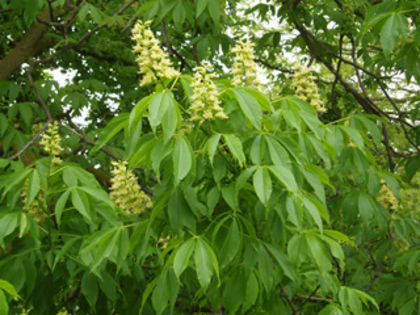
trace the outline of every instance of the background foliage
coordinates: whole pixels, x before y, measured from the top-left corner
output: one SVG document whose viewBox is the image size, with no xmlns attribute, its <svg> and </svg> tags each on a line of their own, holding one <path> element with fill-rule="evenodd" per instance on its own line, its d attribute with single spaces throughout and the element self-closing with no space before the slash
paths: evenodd
<svg viewBox="0 0 420 315">
<path fill-rule="evenodd" d="M 420 156 L 419 95 L 420 61 L 419 0 L 379 1 L 358 0 L 342 1 L 289 0 L 260 2 L 227 0 L 88 0 L 0 0 L 0 170 L 0 314 L 28 314 L 139 314 L 186 313 L 317 314 L 420 314 L 420 270 L 419 180 Z M 152 21 L 152 29 L 182 76 L 142 88 L 129 33 L 137 19 Z M 203 61 L 213 67 L 221 105 L 230 119 L 217 119 L 194 125 L 189 122 L 194 69 Z M 112 161 L 125 160 L 154 205 L 137 216 L 117 208 L 108 195 L 112 181 Z M 255 60 L 261 67 L 262 88 L 233 86 L 231 70 L 235 40 L 246 38 L 255 43 Z M 314 108 L 295 95 L 294 76 L 302 65 L 310 67 L 325 110 L 317 113 Z M 57 122 L 62 142 L 61 163 L 57 163 L 40 142 L 51 122 Z M 65 83 L 56 81 L 58 70 L 68 75 Z"/>
</svg>

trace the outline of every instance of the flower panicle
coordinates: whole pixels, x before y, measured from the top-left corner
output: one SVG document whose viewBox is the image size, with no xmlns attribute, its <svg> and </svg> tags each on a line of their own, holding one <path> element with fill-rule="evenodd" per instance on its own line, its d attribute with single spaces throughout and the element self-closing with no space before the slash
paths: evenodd
<svg viewBox="0 0 420 315">
<path fill-rule="evenodd" d="M 39 224 L 43 223 L 45 220 L 46 216 L 44 211 L 47 207 L 47 205 L 44 197 L 44 193 L 42 189 L 40 191 L 38 196 L 29 204 L 28 195 L 28 180 L 26 180 L 24 184 L 24 187 L 22 192 L 21 195 L 23 206 L 23 210 L 33 218 L 35 222 Z"/>
<path fill-rule="evenodd" d="M 189 119 L 193 122 L 203 123 L 207 120 L 211 120 L 215 118 L 227 119 L 228 117 L 220 105 L 219 94 L 216 86 L 212 79 L 216 76 L 208 71 L 211 69 L 207 66 L 198 66 L 196 69 L 191 86 L 193 89 L 193 94 L 191 98 L 192 102 L 190 109 L 191 118 Z"/>
<path fill-rule="evenodd" d="M 259 87 L 260 83 L 257 76 L 257 65 L 255 61 L 254 44 L 248 39 L 245 41 L 238 41 L 232 51 L 235 55 L 232 68 L 233 76 L 233 84 L 237 86 L 242 86 L 240 85 Z"/>
<path fill-rule="evenodd" d="M 47 130 L 43 134 L 41 139 L 40 144 L 43 148 L 44 151 L 53 157 L 52 162 L 54 164 L 59 164 L 63 161 L 58 157 L 63 150 L 61 143 L 61 137 L 59 133 L 59 126 L 57 121 L 49 124 Z"/>
<path fill-rule="evenodd" d="M 127 161 L 112 161 L 113 168 L 111 172 L 113 176 L 111 180 L 112 185 L 110 195 L 111 199 L 115 205 L 124 211 L 131 214 L 139 214 L 145 211 L 145 209 L 152 207 L 152 203 L 150 197 L 142 190 L 140 185 L 139 185 L 136 177 L 132 171 L 127 169 L 128 164 Z"/>
<path fill-rule="evenodd" d="M 397 199 L 391 190 L 382 178 L 381 183 L 381 188 L 377 199 L 379 203 L 383 205 L 386 208 L 388 208 L 396 212 L 399 208 L 398 200 Z"/>
<path fill-rule="evenodd" d="M 159 44 L 159 42 L 150 28 L 151 21 L 144 22 L 139 20 L 134 26 L 132 30 L 132 38 L 135 42 L 133 49 L 134 52 L 137 56 L 136 61 L 138 64 L 140 71 L 143 75 L 140 85 L 143 86 L 155 83 L 162 79 L 172 79 L 179 76 L 179 72 L 173 68 L 168 56 L 162 49 Z"/>
<path fill-rule="evenodd" d="M 315 108 L 317 112 L 321 112 L 322 113 L 326 111 L 326 109 L 321 99 L 319 92 L 318 87 L 315 82 L 316 77 L 312 74 L 312 70 L 310 68 L 302 66 L 298 66 L 294 75 L 292 79 L 292 85 L 295 89 L 296 96 L 303 100 L 307 102 Z"/>
</svg>

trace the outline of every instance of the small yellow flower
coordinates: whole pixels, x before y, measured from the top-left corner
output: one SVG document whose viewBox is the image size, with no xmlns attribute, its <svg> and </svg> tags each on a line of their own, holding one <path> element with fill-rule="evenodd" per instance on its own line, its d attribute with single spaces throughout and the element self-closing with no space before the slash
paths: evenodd
<svg viewBox="0 0 420 315">
<path fill-rule="evenodd" d="M 208 73 L 209 67 L 201 66 L 196 69 L 191 86 L 193 89 L 193 95 L 191 96 L 192 104 L 190 108 L 190 121 L 198 121 L 200 124 L 207 120 L 211 120 L 215 118 L 227 119 L 228 118 L 220 104 L 217 88 L 212 79 L 215 75 L 212 73 Z"/>
<path fill-rule="evenodd" d="M 146 209 L 152 207 L 152 203 L 149 196 L 143 191 L 141 189 L 136 177 L 132 171 L 127 169 L 128 162 L 124 161 L 120 161 L 116 162 L 112 162 L 113 167 L 112 172 L 113 177 L 111 180 L 112 183 L 110 195 L 111 199 L 117 207 L 128 213 L 135 214 L 140 214 Z"/>
<path fill-rule="evenodd" d="M 398 201 L 397 199 L 390 189 L 386 184 L 384 180 L 380 180 L 382 185 L 379 194 L 378 199 L 377 197 L 378 202 L 382 204 L 385 208 L 389 208 L 392 210 L 398 210 L 399 208 Z"/>
<path fill-rule="evenodd" d="M 233 80 L 233 84 L 237 86 L 245 85 L 246 86 L 253 86 L 258 88 L 260 84 L 257 77 L 257 66 L 255 62 L 254 48 L 254 44 L 248 39 L 245 41 L 238 41 L 236 45 L 232 50 L 235 54 L 232 70 L 234 76 Z"/>
<path fill-rule="evenodd" d="M 162 78 L 172 79 L 178 76 L 180 73 L 173 68 L 168 56 L 162 49 L 159 44 L 159 41 L 155 38 L 154 34 L 150 29 L 151 21 L 143 22 L 139 20 L 135 25 L 132 31 L 132 38 L 136 43 L 132 50 L 138 55 L 136 60 L 138 64 L 140 71 L 143 75 L 140 85 L 142 86 L 158 82 Z"/>
<path fill-rule="evenodd" d="M 395 242 L 395 244 L 398 250 L 401 251 L 406 251 L 410 249 L 410 243 L 406 240 L 408 239 L 402 238 L 404 239 L 400 239 Z"/>
<path fill-rule="evenodd" d="M 318 87 L 315 82 L 315 76 L 312 75 L 312 70 L 306 67 L 298 66 L 292 80 L 292 85 L 295 89 L 296 96 L 312 105 L 318 112 L 325 112 L 326 109 L 321 99 L 319 92 Z"/>
<path fill-rule="evenodd" d="M 50 123 L 47 129 L 43 134 L 40 143 L 43 148 L 43 150 L 51 156 L 53 157 L 52 163 L 57 164 L 59 164 L 63 161 L 57 156 L 64 150 L 61 146 L 61 137 L 59 133 L 59 127 L 58 122 L 55 121 L 54 123 Z"/>
</svg>

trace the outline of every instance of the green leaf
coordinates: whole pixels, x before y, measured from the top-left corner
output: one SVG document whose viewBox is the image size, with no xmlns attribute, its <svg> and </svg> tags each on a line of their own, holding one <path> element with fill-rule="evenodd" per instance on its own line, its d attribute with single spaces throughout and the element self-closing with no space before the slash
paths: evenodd
<svg viewBox="0 0 420 315">
<path fill-rule="evenodd" d="M 8 315 L 9 313 L 9 307 L 7 299 L 3 291 L 1 289 L 0 291 L 0 315 Z"/>
<path fill-rule="evenodd" d="M 82 293 L 85 297 L 89 304 L 92 309 L 95 309 L 96 302 L 98 297 L 98 284 L 95 276 L 89 272 L 85 272 L 82 278 L 81 285 L 81 291 Z"/>
<path fill-rule="evenodd" d="M 211 278 L 214 272 L 211 254 L 208 249 L 205 243 L 201 240 L 197 238 L 194 254 L 194 258 L 196 269 L 198 280 L 202 288 L 206 288 L 210 284 Z"/>
<path fill-rule="evenodd" d="M 366 302 L 369 302 L 373 304 L 377 310 L 377 311 L 381 311 L 380 310 L 379 306 L 374 298 L 368 294 L 364 292 L 354 288 L 349 289 L 352 290 L 363 302 L 363 303 L 367 305 L 368 303 Z"/>
<path fill-rule="evenodd" d="M 338 241 L 341 241 L 346 243 L 352 246 L 355 246 L 355 243 L 346 235 L 336 230 L 332 230 L 327 229 L 323 230 L 323 233 Z"/>
<path fill-rule="evenodd" d="M 290 162 L 290 158 L 288 153 L 278 141 L 268 136 L 264 136 L 266 142 L 268 147 L 271 160 L 274 165 L 280 165 L 289 164 Z"/>
<path fill-rule="evenodd" d="M 343 287 L 341 287 L 339 294 L 339 299 L 344 309 L 348 308 L 346 307 L 348 306 L 354 315 L 360 314 L 364 313 L 362 311 L 362 305 L 359 298 L 358 297 L 353 291 L 351 288 Z"/>
<path fill-rule="evenodd" d="M 240 246 L 241 242 L 239 228 L 235 218 L 233 219 L 230 228 L 228 228 L 226 236 L 222 245 L 220 253 L 221 261 L 221 265 L 224 266 L 231 262 L 240 250 Z"/>
<path fill-rule="evenodd" d="M 16 172 L 9 176 L 8 177 L 5 187 L 6 187 L 4 191 L 3 192 L 2 198 L 12 189 L 14 188 L 25 180 L 28 175 L 32 172 L 32 169 L 26 168 Z M 2 185 L 3 184 L 0 184 L 0 189 Z"/>
<path fill-rule="evenodd" d="M 195 232 L 195 218 L 193 214 L 190 210 L 185 200 L 181 189 L 177 188 L 172 194 L 169 199 L 168 204 L 168 216 L 170 228 L 174 231 L 178 233 L 182 230 L 184 226 L 190 230 Z"/>
<path fill-rule="evenodd" d="M 265 246 L 278 264 L 279 264 L 283 271 L 286 276 L 294 282 L 296 283 L 300 282 L 297 274 L 293 268 L 291 263 L 286 255 L 271 245 L 265 242 Z"/>
<path fill-rule="evenodd" d="M 182 275 L 183 271 L 187 268 L 190 260 L 190 258 L 195 248 L 196 242 L 192 239 L 190 239 L 183 244 L 181 246 L 177 251 L 174 259 L 173 266 L 175 274 L 178 278 Z"/>
<path fill-rule="evenodd" d="M 197 0 L 196 2 L 195 0 L 196 6 L 196 18 L 198 18 L 206 8 L 209 0 Z"/>
<path fill-rule="evenodd" d="M 3 239 L 14 231 L 18 225 L 19 212 L 12 212 L 12 213 L 8 213 L 0 217 L 0 245 L 3 241 Z"/>
<path fill-rule="evenodd" d="M 1 279 L 0 280 L 0 289 L 6 292 L 15 298 L 20 298 L 20 297 L 15 288 L 12 284 L 5 280 Z"/>
<path fill-rule="evenodd" d="M 30 127 L 32 123 L 33 119 L 32 103 L 28 103 L 24 102 L 26 103 L 18 103 L 18 106 L 20 114 L 26 125 L 26 126 Z"/>
<path fill-rule="evenodd" d="M 208 5 L 207 7 L 210 15 L 216 25 L 218 25 L 220 20 L 220 1 L 218 0 L 210 0 L 208 1 Z"/>
<path fill-rule="evenodd" d="M 416 155 L 407 159 L 405 166 L 405 170 L 407 174 L 409 180 L 411 180 L 419 169 L 420 169 L 420 155 Z"/>
<path fill-rule="evenodd" d="M 82 187 L 78 187 L 78 189 L 83 191 L 95 199 L 103 202 L 112 208 L 114 208 L 114 204 L 113 203 L 110 199 L 109 196 L 103 189 L 95 187 L 85 186 L 80 186 Z"/>
<path fill-rule="evenodd" d="M 162 314 L 164 310 L 165 310 L 167 306 L 169 301 L 172 307 L 175 303 L 179 290 L 179 286 L 176 278 L 172 269 L 168 269 L 161 277 L 157 283 L 152 295 L 152 303 L 153 307 L 158 315 Z"/>
<path fill-rule="evenodd" d="M 305 196 L 304 198 L 303 196 L 303 203 L 305 207 L 305 208 L 309 213 L 315 222 L 318 226 L 321 231 L 322 231 L 323 227 L 322 219 L 318 208 L 314 203 L 314 202 Z"/>
<path fill-rule="evenodd" d="M 244 303 L 241 311 L 245 313 L 252 305 L 254 305 L 258 297 L 259 290 L 259 286 L 258 281 L 254 273 L 250 271 L 246 286 L 245 303 Z"/>
<path fill-rule="evenodd" d="M 245 155 L 243 151 L 242 143 L 238 137 L 232 134 L 223 134 L 223 138 L 230 151 L 234 157 L 238 160 L 240 166 L 242 167 L 245 162 Z"/>
<path fill-rule="evenodd" d="M 172 101 L 170 102 L 167 110 L 162 119 L 162 128 L 164 135 L 164 142 L 167 143 L 173 136 L 176 130 L 177 125 L 179 120 L 177 111 L 175 101 L 171 98 Z"/>
<path fill-rule="evenodd" d="M 258 102 L 263 110 L 266 111 L 270 113 L 273 111 L 273 108 L 270 100 L 265 94 L 258 90 L 254 88 L 248 87 L 242 87 L 242 90 L 246 91 L 246 92 L 254 97 Z"/>
<path fill-rule="evenodd" d="M 8 121 L 6 117 L 2 114 L 0 114 L 0 137 L 2 137 L 6 131 L 8 127 Z"/>
<path fill-rule="evenodd" d="M 100 133 L 98 139 L 98 140 L 95 146 L 95 150 L 98 150 L 108 143 L 108 142 L 124 128 L 128 126 L 129 120 L 129 114 L 127 113 L 123 113 L 118 116 L 113 118 L 107 125 Z"/>
<path fill-rule="evenodd" d="M 216 150 L 221 137 L 221 134 L 214 134 L 214 135 L 210 137 L 207 141 L 206 146 L 209 157 L 209 158 L 211 165 L 213 165 L 213 161 Z"/>
<path fill-rule="evenodd" d="M 180 31 L 182 30 L 182 26 L 184 22 L 186 17 L 186 12 L 183 4 L 183 0 L 179 1 L 178 2 L 173 11 L 173 20 L 176 28 Z"/>
<path fill-rule="evenodd" d="M 274 165 L 268 167 L 269 169 L 286 189 L 291 192 L 296 193 L 298 192 L 298 187 L 293 174 L 290 170 L 285 167 L 281 165 Z"/>
<path fill-rule="evenodd" d="M 109 258 L 116 248 L 120 236 L 121 230 L 120 228 L 113 228 L 97 231 L 86 239 L 83 244 L 81 249 L 80 254 L 82 260 L 86 265 L 90 266 L 93 272 L 104 260 L 104 259 Z"/>
<path fill-rule="evenodd" d="M 66 203 L 70 194 L 70 192 L 71 191 L 67 190 L 59 197 L 55 205 L 55 214 L 58 226 L 59 225 L 60 225 L 62 213 L 65 208 Z"/>
<path fill-rule="evenodd" d="M 322 309 L 318 315 L 343 315 L 343 313 L 341 309 L 337 306 L 333 304 L 329 304 L 331 305 L 328 305 L 324 308 Z"/>
<path fill-rule="evenodd" d="M 308 246 L 315 261 L 321 271 L 326 273 L 330 271 L 332 269 L 331 260 L 327 250 L 325 246 L 321 240 L 318 237 L 311 234 L 307 234 L 305 235 Z"/>
<path fill-rule="evenodd" d="M 261 135 L 257 135 L 254 139 L 254 140 L 252 144 L 250 154 L 252 162 L 257 165 L 261 164 L 262 161 L 264 156 L 264 143 L 260 140 L 262 140 L 262 136 Z"/>
<path fill-rule="evenodd" d="M 262 112 L 259 104 L 252 95 L 251 95 L 243 89 L 239 88 L 232 88 L 240 107 L 245 116 L 246 116 L 256 129 L 261 130 L 262 116 Z"/>
<path fill-rule="evenodd" d="M 136 105 L 131 111 L 129 117 L 129 134 L 133 134 L 134 130 L 136 130 L 138 124 L 141 124 L 142 119 L 145 112 L 149 105 L 150 101 L 155 95 L 153 94 L 148 96 L 147 96 L 140 100 Z"/>
<path fill-rule="evenodd" d="M 401 14 L 395 14 L 395 13 L 389 16 L 383 25 L 380 32 L 380 42 L 382 47 L 384 51 L 385 56 L 389 56 L 392 52 L 397 44 L 398 40 L 401 36 L 405 39 L 407 37 L 408 27 L 408 23 L 406 18 Z"/>
<path fill-rule="evenodd" d="M 359 131 L 353 128 L 345 126 L 339 126 L 354 142 L 359 148 L 363 148 L 364 144 L 363 138 L 359 132 Z"/>
<path fill-rule="evenodd" d="M 80 191 L 77 188 L 72 190 L 71 195 L 73 205 L 77 211 L 85 217 L 88 221 L 92 221 L 90 214 L 90 206 L 88 198 L 84 192 Z"/>
<path fill-rule="evenodd" d="M 74 171 L 74 168 L 72 167 L 65 167 L 63 171 L 63 175 L 62 177 L 64 182 L 68 187 L 72 187 L 77 186 L 77 177 Z"/>
<path fill-rule="evenodd" d="M 37 169 L 34 169 L 30 176 L 29 177 L 27 195 L 27 204 L 30 205 L 34 200 L 38 194 L 40 190 L 40 177 Z"/>
<path fill-rule="evenodd" d="M 263 204 L 267 206 L 269 200 L 272 192 L 272 182 L 268 171 L 267 168 L 263 168 L 261 167 L 256 169 L 256 171 L 253 176 L 253 184 L 257 195 L 260 200 Z"/>
<path fill-rule="evenodd" d="M 170 96 L 170 92 L 168 91 L 164 91 L 160 93 L 155 95 L 150 101 L 149 106 L 149 121 L 151 126 L 153 130 L 153 132 L 156 132 L 156 127 L 161 123 L 163 118 L 172 102 L 172 98 Z"/>
<path fill-rule="evenodd" d="M 176 139 L 173 153 L 173 170 L 176 184 L 180 182 L 190 172 L 192 165 L 192 152 L 189 144 L 187 139 L 183 136 Z"/>
</svg>

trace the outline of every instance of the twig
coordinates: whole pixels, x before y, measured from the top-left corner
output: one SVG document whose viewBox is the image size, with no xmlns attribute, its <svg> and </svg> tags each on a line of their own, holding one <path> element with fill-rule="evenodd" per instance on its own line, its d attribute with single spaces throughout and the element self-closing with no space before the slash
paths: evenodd
<svg viewBox="0 0 420 315">
<path fill-rule="evenodd" d="M 167 33 L 166 23 L 163 20 L 161 23 L 161 29 L 163 37 L 163 43 L 167 48 L 170 56 L 171 55 L 175 55 L 181 62 L 181 72 L 184 65 L 190 70 L 192 70 L 192 68 L 181 54 L 176 51 L 173 47 L 169 41 Z"/>
<path fill-rule="evenodd" d="M 307 299 L 308 301 L 321 302 L 331 303 L 334 301 L 332 300 L 327 298 L 312 296 L 308 296 L 300 294 L 296 294 L 296 296 L 303 299 Z"/>
<path fill-rule="evenodd" d="M 382 123 L 382 133 L 384 138 L 383 141 L 384 144 L 386 149 L 389 166 L 390 171 L 393 172 L 394 172 L 395 164 L 392 157 L 392 151 L 390 147 L 388 135 L 386 127 L 384 123 Z"/>
<path fill-rule="evenodd" d="M 306 297 L 302 304 L 301 303 L 300 310 L 302 310 L 305 304 L 312 299 L 318 290 L 319 290 L 320 286 L 321 285 L 317 285 L 317 286 L 308 297 Z"/>
<path fill-rule="evenodd" d="M 19 157 L 36 141 L 48 127 L 49 123 L 47 121 L 42 127 L 34 136 L 29 142 L 28 142 L 15 154 L 14 155 L 7 158 L 9 160 L 13 160 Z"/>
<path fill-rule="evenodd" d="M 286 73 L 293 74 L 294 72 L 294 71 L 276 66 L 271 64 L 266 61 L 257 58 L 253 60 L 259 63 L 270 69 L 275 70 L 277 70 Z"/>
<path fill-rule="evenodd" d="M 61 126 L 66 129 L 78 136 L 84 142 L 89 145 L 94 146 L 96 145 L 96 143 L 85 136 L 73 123 L 74 127 L 73 128 L 69 126 L 62 124 Z M 109 156 L 116 160 L 120 160 L 123 159 L 119 156 L 113 153 L 107 149 L 103 147 L 101 147 L 100 150 Z M 71 124 L 70 121 L 69 124 Z"/>
<path fill-rule="evenodd" d="M 380 274 L 380 271 L 382 267 L 383 262 L 381 261 L 376 265 L 375 272 L 368 285 L 365 291 L 367 294 L 370 291 L 376 279 L 378 279 Z"/>
<path fill-rule="evenodd" d="M 292 314 L 298 314 L 299 310 L 296 305 L 295 305 L 287 294 L 282 284 L 279 284 L 280 289 L 281 293 L 282 296 L 284 297 L 291 308 L 292 310 Z"/>
<path fill-rule="evenodd" d="M 331 95 L 332 109 L 338 118 L 341 118 L 341 114 L 339 113 L 337 109 L 336 94 L 336 86 L 338 82 L 338 78 L 336 75 L 331 89 Z M 340 56 L 342 55 L 343 37 L 345 37 L 341 34 L 340 33 L 339 46 L 339 52 Z M 336 72 L 339 73 L 340 73 L 341 65 L 342 61 L 340 59 L 337 64 Z"/>
<path fill-rule="evenodd" d="M 27 72 L 27 76 L 29 81 L 30 86 L 35 90 L 37 101 L 41 106 L 46 114 L 48 122 L 50 122 L 52 121 L 52 117 L 47 105 L 46 104 L 42 98 L 40 92 L 38 88 L 34 83 L 32 75 L 33 68 L 33 64 L 30 64 L 29 68 Z"/>
<path fill-rule="evenodd" d="M 76 43 L 70 43 L 54 53 L 47 57 L 43 59 L 38 60 L 33 64 L 44 64 L 49 62 L 56 58 L 57 56 L 70 49 L 78 46 L 88 39 L 96 32 L 100 29 L 106 26 L 106 24 L 101 24 L 103 25 L 98 25 L 96 26 L 79 39 Z M 127 2 L 116 11 L 113 15 L 114 16 L 120 15 L 121 13 L 135 2 L 139 0 L 132 0 Z"/>
</svg>

